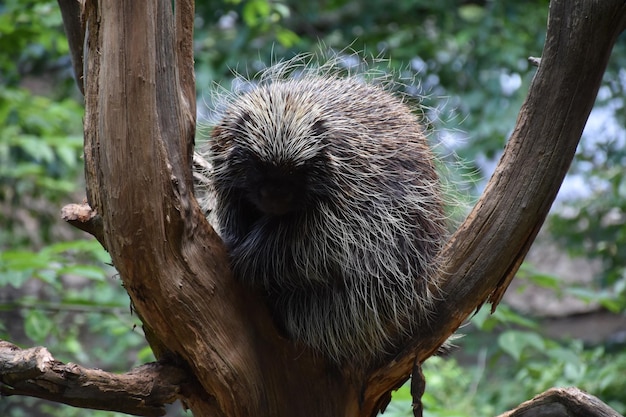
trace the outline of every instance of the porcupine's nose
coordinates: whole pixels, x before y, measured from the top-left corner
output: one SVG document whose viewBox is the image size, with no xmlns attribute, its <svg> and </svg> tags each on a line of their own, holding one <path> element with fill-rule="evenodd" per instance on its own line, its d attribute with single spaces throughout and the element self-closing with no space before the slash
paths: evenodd
<svg viewBox="0 0 626 417">
<path fill-rule="evenodd" d="M 278 181 L 271 181 L 261 186 L 258 191 L 258 198 L 256 202 L 257 207 L 264 213 L 272 215 L 283 215 L 293 210 L 294 206 L 294 193 L 293 186 L 294 185 Z"/>
</svg>

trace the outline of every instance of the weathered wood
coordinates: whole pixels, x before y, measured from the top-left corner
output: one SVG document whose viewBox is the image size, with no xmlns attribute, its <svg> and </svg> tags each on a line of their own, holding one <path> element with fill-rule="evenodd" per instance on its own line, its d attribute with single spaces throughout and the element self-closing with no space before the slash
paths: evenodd
<svg viewBox="0 0 626 417">
<path fill-rule="evenodd" d="M 23 350 L 14 345 L 0 340 L 0 394 L 4 396 L 19 395 L 26 395 L 54 401 L 78 407 L 115 411 L 144 416 L 158 416 L 166 414 L 164 405 L 175 401 L 189 374 L 179 368 L 157 363 L 143 365 L 124 374 L 114 374 L 95 369 L 87 369 L 75 364 L 64 364 L 54 359 L 45 348 L 39 347 Z"/>
<path fill-rule="evenodd" d="M 499 417 L 610 417 L 624 417 L 595 397 L 577 388 L 553 388 L 545 392 L 528 401 L 523 403 L 515 409 L 500 415 Z"/>
<path fill-rule="evenodd" d="M 187 72 L 184 81 L 192 86 L 181 87 L 176 33 L 190 36 L 191 28 L 176 31 L 171 1 L 145 1 L 139 2 L 109 1 L 87 4 L 85 18 L 88 32 L 86 61 L 88 73 L 85 86 L 85 157 L 89 204 L 103 219 L 106 246 L 130 296 L 135 309 L 143 320 L 148 339 L 158 356 L 174 356 L 187 363 L 205 387 L 192 391 L 187 401 L 197 415 L 237 415 L 236 408 L 251 411 L 260 406 L 260 387 L 253 384 L 260 379 L 260 370 L 240 357 L 254 357 L 251 331 L 245 319 L 245 307 L 225 263 L 216 263 L 210 254 L 223 261 L 226 256 L 220 240 L 209 228 L 192 198 L 191 149 L 194 133 L 195 107 L 189 93 L 193 88 L 193 79 Z M 181 10 L 194 10 L 190 1 L 187 6 L 177 3 Z M 180 19 L 177 24 L 190 24 L 189 19 Z M 217 286 L 212 276 L 221 281 Z"/>
<path fill-rule="evenodd" d="M 104 234 L 102 218 L 86 203 L 80 204 L 69 204 L 63 207 L 61 214 L 62 219 L 73 226 L 94 236 L 102 245 L 106 250 L 106 244 L 104 240 Z"/>
</svg>

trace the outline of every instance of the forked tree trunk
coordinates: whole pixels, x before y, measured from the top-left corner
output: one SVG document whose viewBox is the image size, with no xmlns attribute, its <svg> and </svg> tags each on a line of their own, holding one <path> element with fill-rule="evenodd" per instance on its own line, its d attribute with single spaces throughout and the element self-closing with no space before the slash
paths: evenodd
<svg viewBox="0 0 626 417">
<path fill-rule="evenodd" d="M 538 232 L 568 168 L 592 106 L 614 42 L 626 23 L 626 6 L 623 0 L 554 0 L 551 4 L 547 40 L 539 68 L 502 158 L 481 199 L 442 252 L 444 267 L 439 282 L 445 296 L 438 304 L 436 317 L 392 362 L 357 375 L 335 368 L 279 336 L 260 298 L 236 283 L 231 276 L 222 242 L 206 222 L 193 196 L 191 171 L 195 118 L 195 97 L 192 48 L 193 3 L 189 0 L 174 2 L 162 0 L 122 1 L 85 1 L 82 30 L 70 43 L 74 50 L 82 45 L 81 38 L 86 34 L 84 57 L 85 127 L 85 155 L 89 205 L 99 214 L 99 226 L 82 225 L 96 234 L 111 255 L 157 356 L 188 369 L 190 377 L 179 394 L 196 416 L 328 416 L 372 416 L 388 403 L 390 392 L 407 380 L 414 364 L 426 360 L 475 308 L 487 301 L 496 306 Z M 63 10 L 77 10 L 73 1 L 59 0 Z"/>
</svg>

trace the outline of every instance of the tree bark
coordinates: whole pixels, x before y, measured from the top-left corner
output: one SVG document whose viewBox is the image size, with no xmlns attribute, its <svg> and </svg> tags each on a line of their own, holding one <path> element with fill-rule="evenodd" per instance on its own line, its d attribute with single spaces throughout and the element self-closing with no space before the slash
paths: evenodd
<svg viewBox="0 0 626 417">
<path fill-rule="evenodd" d="M 0 382 L 0 394 L 4 396 L 19 395 L 26 395 L 58 402 L 78 407 L 115 411 L 144 416 L 160 416 L 165 414 L 164 404 L 172 403 L 177 399 L 189 376 L 187 372 L 177 367 L 155 363 L 143 365 L 123 375 L 112 374 L 98 369 L 87 369 L 75 364 L 64 364 L 54 359 L 47 349 L 40 347 L 23 350 L 7 342 L 0 341 Z"/>
<path fill-rule="evenodd" d="M 597 398 L 582 391 L 576 388 L 553 388 L 522 404 L 515 409 L 498 416 L 501 417 L 609 417 L 623 417 L 620 415 Z"/>
<path fill-rule="evenodd" d="M 444 268 L 438 281 L 442 296 L 433 319 L 392 362 L 359 375 L 337 368 L 278 334 L 260 297 L 237 283 L 231 276 L 224 247 L 203 216 L 193 196 L 191 167 L 195 121 L 195 98 L 192 49 L 193 1 L 177 1 L 174 16 L 171 1 L 134 1 L 112 0 L 106 2 L 86 1 L 83 19 L 86 31 L 85 64 L 85 151 L 88 203 L 102 219 L 102 241 L 113 259 L 158 358 L 170 360 L 188 369 L 198 381 L 195 387 L 181 394 L 196 416 L 372 416 L 387 405 L 391 392 L 407 379 L 415 363 L 427 359 L 475 309 L 488 300 L 495 308 L 522 261 L 548 211 L 569 166 L 597 92 L 612 46 L 626 23 L 626 6 L 622 0 L 552 0 L 546 43 L 541 62 L 505 152 L 481 199 L 441 254 Z"/>
</svg>

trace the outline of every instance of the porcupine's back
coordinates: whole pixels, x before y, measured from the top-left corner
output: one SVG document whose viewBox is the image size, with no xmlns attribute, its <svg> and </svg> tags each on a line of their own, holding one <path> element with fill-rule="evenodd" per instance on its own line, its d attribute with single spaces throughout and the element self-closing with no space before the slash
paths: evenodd
<svg viewBox="0 0 626 417">
<path fill-rule="evenodd" d="M 215 191 L 217 228 L 230 251 L 234 273 L 242 281 L 263 289 L 278 324 L 294 339 L 310 346 L 339 363 L 368 364 L 394 352 L 429 314 L 432 296 L 427 286 L 436 266 L 432 262 L 446 234 L 439 181 L 433 163 L 433 159 L 417 119 L 400 100 L 381 87 L 366 83 L 354 77 L 339 78 L 331 74 L 306 74 L 296 78 L 268 77 L 252 90 L 229 99 L 222 118 L 213 129 L 208 157 L 213 167 L 212 180 Z"/>
</svg>

